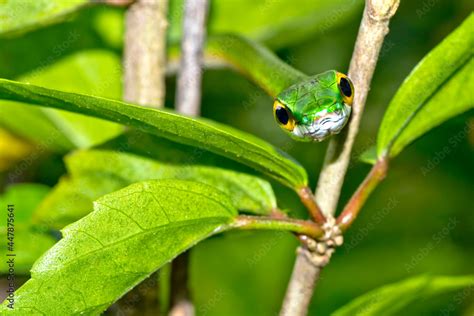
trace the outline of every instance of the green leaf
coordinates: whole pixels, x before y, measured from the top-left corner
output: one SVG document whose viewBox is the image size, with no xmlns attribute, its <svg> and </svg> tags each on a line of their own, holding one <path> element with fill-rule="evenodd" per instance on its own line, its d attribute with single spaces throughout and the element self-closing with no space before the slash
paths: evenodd
<svg viewBox="0 0 474 316">
<path fill-rule="evenodd" d="M 123 130 L 120 125 L 98 119 L 54 109 L 38 109 L 16 102 L 0 101 L 0 106 L 4 103 L 9 107 L 1 107 L 0 124 L 12 131 L 30 140 L 47 145 L 46 147 L 61 151 L 77 148 L 85 148 L 102 142 L 119 134 Z M 121 78 L 120 59 L 114 54 L 106 51 L 96 50 L 90 50 L 81 52 L 65 58 L 50 66 L 21 77 L 20 81 L 71 92 L 88 93 L 116 99 L 120 98 L 121 92 Z"/>
<path fill-rule="evenodd" d="M 218 189 L 230 197 L 234 208 L 239 210 L 262 215 L 269 214 L 276 206 L 275 196 L 269 183 L 257 177 L 220 168 L 195 165 L 173 165 L 126 153 L 98 150 L 77 151 L 65 159 L 69 174 L 68 178 L 63 178 L 36 210 L 34 217 L 36 222 L 41 223 L 45 222 L 55 228 L 61 228 L 89 213 L 92 208 L 92 202 L 101 196 L 115 191 L 133 183 L 154 179 L 173 179 L 190 180 L 207 184 Z"/>
<path fill-rule="evenodd" d="M 237 214 L 230 200 L 218 190 L 203 184 L 188 181 L 172 180 L 154 180 L 131 185 L 126 188 L 103 197 L 94 203 L 94 212 L 63 230 L 64 237 L 33 266 L 31 279 L 16 292 L 14 313 L 21 315 L 29 314 L 33 312 L 48 315 L 83 314 L 92 315 L 99 314 L 120 297 L 145 278 L 182 252 L 204 239 L 219 232 L 227 226 Z M 4 301 L 3 312 L 7 309 Z"/>
<path fill-rule="evenodd" d="M 404 308 L 417 301 L 429 299 L 437 295 L 444 293 L 461 289 L 465 287 L 470 287 L 474 286 L 474 276 L 428 276 L 424 275 L 415 277 L 396 283 L 384 286 L 369 292 L 355 299 L 348 304 L 331 314 L 335 316 L 354 315 L 401 315 Z"/>
<path fill-rule="evenodd" d="M 62 177 L 46 198 L 42 202 L 35 211 L 33 218 L 34 224 L 43 225 L 55 229 L 61 229 L 67 225 L 87 215 L 92 209 L 93 201 L 98 198 L 107 194 L 118 190 L 130 184 L 124 180 L 113 176 L 106 173 L 107 174 L 86 174 L 79 177 L 70 178 L 70 177 Z"/>
<path fill-rule="evenodd" d="M 474 59 L 472 59 L 464 65 L 448 80 L 440 87 L 438 92 L 431 97 L 408 124 L 403 131 L 398 137 L 394 143 L 391 152 L 392 157 L 399 154 L 405 147 L 422 135 L 451 118 L 468 110 L 474 108 L 474 100 L 472 90 L 465 88 L 474 86 Z"/>
<path fill-rule="evenodd" d="M 369 164 L 374 165 L 377 161 L 377 150 L 376 146 L 371 146 L 371 147 L 364 151 L 358 158 L 359 161 Z"/>
<path fill-rule="evenodd" d="M 472 61 L 474 42 L 474 14 L 471 14 L 463 23 L 424 58 L 414 69 L 404 82 L 392 100 L 383 119 L 378 135 L 377 152 L 379 157 L 386 154 L 392 157 L 396 155 L 407 145 L 421 135 L 450 118 L 461 113 L 474 106 L 472 95 L 468 87 L 474 86 L 473 65 Z"/>
<path fill-rule="evenodd" d="M 37 0 L 33 1 L 17 0 L 2 0 L 0 3 L 0 35 L 33 29 L 45 25 L 55 22 L 64 18 L 71 13 L 86 5 L 90 1 L 86 0 Z"/>
<path fill-rule="evenodd" d="M 0 196 L 0 206 L 5 207 L 8 205 L 14 205 L 14 241 L 15 267 L 15 273 L 19 275 L 27 275 L 34 262 L 48 249 L 54 245 L 55 240 L 52 236 L 37 228 L 31 225 L 31 217 L 33 212 L 36 207 L 49 191 L 49 188 L 43 185 L 35 184 L 17 184 L 8 187 L 4 194 Z M 6 212 L 0 223 L 0 236 L 1 240 L 7 241 L 7 229 Z M 0 266 L 0 273 L 4 274 L 8 272 L 9 268 L 7 264 L 3 263 Z M 0 247 L 0 256 L 7 259 L 7 247 Z"/>
<path fill-rule="evenodd" d="M 189 118 L 169 111 L 153 109 L 108 99 L 59 91 L 20 83 L 3 79 L 0 79 L 0 98 L 3 99 L 23 102 L 29 104 L 57 108 L 105 119 L 129 125 L 146 132 L 167 138 L 177 142 L 205 149 L 240 162 L 268 175 L 293 189 L 297 189 L 307 184 L 307 174 L 301 166 L 286 154 L 268 143 L 254 136 L 227 126 L 204 119 Z"/>
</svg>

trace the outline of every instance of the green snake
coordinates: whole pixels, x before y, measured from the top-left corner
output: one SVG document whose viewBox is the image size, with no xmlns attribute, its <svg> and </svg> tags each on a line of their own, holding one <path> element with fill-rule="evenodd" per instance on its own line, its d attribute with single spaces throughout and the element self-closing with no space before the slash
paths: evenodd
<svg viewBox="0 0 474 316">
<path fill-rule="evenodd" d="M 295 69 L 280 59 L 272 52 L 258 43 L 237 35 L 219 35 L 209 37 L 204 51 L 205 63 L 207 67 L 224 65 L 230 66 L 248 77 L 274 98 L 273 111 L 274 117 L 278 125 L 295 140 L 304 141 L 321 141 L 341 131 L 349 120 L 354 93 L 354 88 L 350 79 L 342 73 L 332 70 L 313 76 L 308 76 Z M 179 53 L 177 49 L 170 51 L 170 60 L 176 60 Z"/>
<path fill-rule="evenodd" d="M 339 133 L 345 126 L 350 116 L 354 92 L 353 85 L 346 75 L 336 71 L 331 70 L 321 74 L 315 75 L 304 81 L 294 84 L 279 94 L 274 102 L 273 111 L 275 119 L 281 128 L 288 132 L 293 139 L 306 141 L 322 141 L 331 135 Z"/>
</svg>

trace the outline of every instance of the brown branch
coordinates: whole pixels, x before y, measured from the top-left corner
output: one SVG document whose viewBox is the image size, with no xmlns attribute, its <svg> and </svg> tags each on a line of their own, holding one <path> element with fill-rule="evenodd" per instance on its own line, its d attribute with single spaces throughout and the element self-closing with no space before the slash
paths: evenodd
<svg viewBox="0 0 474 316">
<path fill-rule="evenodd" d="M 385 177 L 387 172 L 388 166 L 388 158 L 383 158 L 378 160 L 362 183 L 346 205 L 341 213 L 338 217 L 336 222 L 339 226 L 342 231 L 345 231 L 354 221 L 363 205 L 372 192 L 376 187 Z"/>
<path fill-rule="evenodd" d="M 355 95 L 352 112 L 352 117 L 346 132 L 332 139 L 329 145 L 324 164 L 318 183 L 316 193 L 316 199 L 328 218 L 335 213 L 342 186 L 349 162 L 353 144 L 358 131 L 368 93 L 380 50 L 385 36 L 388 32 L 389 19 L 395 14 L 399 4 L 399 0 L 367 0 L 363 15 L 350 66 L 349 75 L 355 87 Z M 290 315 L 295 316 L 306 315 L 311 298 L 322 267 L 316 266 L 304 255 L 303 251 L 299 251 L 296 260 L 294 268 L 280 315 Z"/>
<path fill-rule="evenodd" d="M 200 115 L 201 98 L 202 60 L 204 43 L 206 31 L 205 27 L 208 8 L 208 0 L 186 0 L 184 9 L 183 36 L 181 43 L 181 49 L 182 53 L 177 83 L 176 100 L 175 108 L 181 113 L 193 116 Z M 174 259 L 172 263 L 171 278 L 171 309 L 169 315 L 174 316 L 191 316 L 195 314 L 195 310 L 191 300 L 188 285 L 189 253 L 185 252 Z"/>
<path fill-rule="evenodd" d="M 321 225 L 325 223 L 326 219 L 323 213 L 315 199 L 314 195 L 312 193 L 310 188 L 305 186 L 298 190 L 298 194 L 300 198 L 300 199 L 307 209 L 311 216 L 313 220 L 317 223 Z"/>
<path fill-rule="evenodd" d="M 283 230 L 303 235 L 309 236 L 312 238 L 317 238 L 323 235 L 324 232 L 319 225 L 311 221 L 288 218 L 281 218 L 258 216 L 239 215 L 231 226 L 233 228 L 244 230 L 256 229 L 273 230 Z"/>
<path fill-rule="evenodd" d="M 126 25 L 124 55 L 124 100 L 134 103 L 156 107 L 164 107 L 165 83 L 166 47 L 166 32 L 167 24 L 166 17 L 168 5 L 168 0 L 136 0 L 128 9 L 126 15 Z"/>
<path fill-rule="evenodd" d="M 280 311 L 280 315 L 306 315 L 309 304 L 312 297 L 313 287 L 316 281 L 319 279 L 320 269 L 315 269 L 313 264 L 309 259 L 309 254 L 304 255 L 304 251 L 308 252 L 309 251 L 303 248 L 299 248 L 299 249 L 293 270 L 287 290 L 283 306 Z"/>
<path fill-rule="evenodd" d="M 126 26 L 124 54 L 124 100 L 134 103 L 156 107 L 164 107 L 165 85 L 166 29 L 167 23 L 166 19 L 168 0 L 136 0 L 128 9 L 126 15 Z M 158 296 L 157 272 L 155 272 L 118 302 L 118 306 L 125 315 L 159 315 L 160 306 Z M 108 1 L 112 2 L 128 2 L 126 1 Z"/>
<path fill-rule="evenodd" d="M 169 313 L 170 316 L 187 316 L 195 314 L 194 307 L 192 303 L 189 298 L 191 294 L 187 285 L 188 281 L 189 259 L 189 251 L 186 252 L 181 254 L 173 260 L 171 270 L 171 288 L 170 303 L 171 309 Z"/>
<path fill-rule="evenodd" d="M 176 108 L 178 112 L 189 115 L 196 116 L 200 114 L 201 89 L 203 54 L 203 48 L 205 37 L 205 25 L 208 8 L 208 0 L 187 0 L 184 9 L 183 37 L 181 43 L 181 48 L 182 54 L 178 76 L 176 102 Z"/>
</svg>

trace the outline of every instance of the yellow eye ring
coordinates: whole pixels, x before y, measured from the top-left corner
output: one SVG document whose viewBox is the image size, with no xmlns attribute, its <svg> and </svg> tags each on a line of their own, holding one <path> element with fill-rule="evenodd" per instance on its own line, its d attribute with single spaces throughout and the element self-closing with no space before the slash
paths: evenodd
<svg viewBox="0 0 474 316">
<path fill-rule="evenodd" d="M 338 72 L 336 74 L 337 84 L 342 97 L 343 97 L 344 104 L 345 103 L 350 106 L 352 105 L 354 96 L 354 89 L 353 85 L 351 81 L 345 74 Z"/>
<path fill-rule="evenodd" d="M 294 129 L 295 125 L 295 121 L 289 109 L 279 101 L 277 100 L 276 99 L 273 105 L 273 111 L 275 119 L 281 127 L 291 132 Z"/>
</svg>

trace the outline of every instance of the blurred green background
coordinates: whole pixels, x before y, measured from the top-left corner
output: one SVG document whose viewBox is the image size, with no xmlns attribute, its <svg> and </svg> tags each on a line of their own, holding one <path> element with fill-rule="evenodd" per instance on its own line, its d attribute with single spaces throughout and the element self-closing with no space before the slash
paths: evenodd
<svg viewBox="0 0 474 316">
<path fill-rule="evenodd" d="M 464 275 L 474 273 L 474 130 L 474 114 L 472 110 L 435 129 L 414 143 L 391 163 L 388 177 L 372 195 L 359 218 L 345 237 L 345 245 L 336 252 L 330 264 L 324 271 L 311 305 L 310 314 L 326 315 L 358 296 L 374 288 L 420 274 Z M 198 315 L 278 315 L 295 256 L 296 240 L 291 234 L 262 232 L 235 232 L 215 237 L 201 243 L 191 251 L 191 287 Z M 379 124 L 390 99 L 416 63 L 467 17 L 472 10 L 472 1 L 422 0 L 416 1 L 402 1 L 398 12 L 393 19 L 378 63 L 353 157 L 342 193 L 340 206 L 346 201 L 362 180 L 370 167 L 357 161 L 358 155 L 373 145 Z M 312 74 L 330 69 L 347 70 L 361 17 L 363 6 L 360 1 L 339 1 L 334 5 L 321 6 L 316 26 L 300 36 L 295 32 L 274 31 L 270 23 L 262 30 L 252 24 L 253 20 L 278 21 L 278 12 L 270 11 L 274 2 L 281 2 L 291 11 L 296 4 L 291 1 L 265 0 L 255 5 L 255 11 L 245 18 L 210 24 L 210 32 L 239 31 L 263 41 L 274 49 L 280 57 L 305 73 Z M 87 8 L 69 17 L 66 21 L 24 34 L 15 34 L 0 41 L 0 77 L 14 79 L 33 73 L 86 49 L 102 49 L 118 60 L 122 55 L 123 9 L 99 6 Z M 274 123 L 271 111 L 272 100 L 253 84 L 231 70 L 209 69 L 204 72 L 202 115 L 252 133 L 286 150 L 307 168 L 313 188 L 321 167 L 327 143 L 294 143 Z M 20 178 L 14 178 L 18 182 L 37 182 L 53 186 L 64 171 L 61 156 L 69 147 L 65 149 L 42 153 Z M 433 300 L 416 302 L 410 309 L 413 315 L 440 315 L 445 307 L 454 303 L 454 292 Z M 294 193 L 272 182 L 282 208 L 299 217 L 305 217 L 304 211 Z M 474 293 L 470 293 L 451 313 L 471 315 L 474 311 Z M 167 78 L 167 107 L 173 107 L 175 75 Z M 211 8 L 211 22 L 228 13 L 222 1 L 213 1 L 221 4 Z M 68 81 L 73 88 L 76 69 L 55 75 L 57 81 Z M 10 182 L 12 170 L 1 172 L 1 187 L 5 188 Z M 107 73 L 104 78 L 119 84 L 119 72 Z M 169 42 L 175 41 L 179 36 L 179 27 L 172 27 Z M 249 1 L 229 0 L 230 6 L 251 5 Z M 16 118 L 3 116 L 0 121 L 11 129 L 9 123 Z M 179 20 L 179 15 L 172 15 L 170 19 Z M 298 30 L 305 27 L 288 25 Z"/>
</svg>

